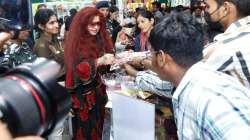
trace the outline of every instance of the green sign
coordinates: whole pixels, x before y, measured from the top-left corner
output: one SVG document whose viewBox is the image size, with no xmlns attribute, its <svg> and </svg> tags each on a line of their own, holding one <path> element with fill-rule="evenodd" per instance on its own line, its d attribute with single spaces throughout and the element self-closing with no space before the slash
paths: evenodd
<svg viewBox="0 0 250 140">
<path fill-rule="evenodd" d="M 168 0 L 160 0 L 157 2 L 164 3 L 168 3 Z"/>
<path fill-rule="evenodd" d="M 43 3 L 45 1 L 43 0 L 32 0 L 32 3 Z"/>
</svg>

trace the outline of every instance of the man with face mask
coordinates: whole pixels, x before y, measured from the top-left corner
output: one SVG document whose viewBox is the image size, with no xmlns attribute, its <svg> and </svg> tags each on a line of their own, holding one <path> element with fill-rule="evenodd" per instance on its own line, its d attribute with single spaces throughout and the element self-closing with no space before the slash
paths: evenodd
<svg viewBox="0 0 250 140">
<path fill-rule="evenodd" d="M 214 42 L 213 42 L 206 46 L 203 52 L 204 56 L 204 61 L 209 64 L 213 69 L 224 72 L 238 79 L 245 87 L 250 88 L 250 51 L 249 47 L 250 37 L 250 15 L 250 0 L 205 0 L 206 6 L 207 6 L 206 11 L 206 18 L 208 25 L 216 27 L 224 31 L 225 32 L 214 37 Z"/>
</svg>

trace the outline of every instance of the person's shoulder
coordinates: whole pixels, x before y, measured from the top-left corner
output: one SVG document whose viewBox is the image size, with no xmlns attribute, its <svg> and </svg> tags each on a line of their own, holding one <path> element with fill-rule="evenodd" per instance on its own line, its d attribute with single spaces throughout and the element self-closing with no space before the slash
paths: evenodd
<svg viewBox="0 0 250 140">
<path fill-rule="evenodd" d="M 156 11 L 155 16 L 159 18 L 163 16 L 162 12 L 158 11 Z"/>
<path fill-rule="evenodd" d="M 47 47 L 49 43 L 50 42 L 44 39 L 40 38 L 39 39 L 35 41 L 35 44 L 33 48 L 33 52 L 37 53 L 42 50 L 49 50 L 49 48 Z"/>
<path fill-rule="evenodd" d="M 224 33 L 221 33 L 215 36 L 214 39 L 216 41 L 220 41 L 224 43 L 225 44 L 231 43 L 233 41 L 237 41 L 241 39 L 243 37 L 250 37 L 250 24 L 248 24 L 237 28 L 233 28 L 235 27 L 231 25 Z"/>
<path fill-rule="evenodd" d="M 68 25 L 69 21 L 70 23 L 73 18 L 72 16 L 71 16 L 70 17 L 66 19 L 65 24 L 67 23 Z"/>
<path fill-rule="evenodd" d="M 38 48 L 45 47 L 46 41 L 44 39 L 40 38 L 36 40 L 35 43 L 34 48 Z"/>
</svg>

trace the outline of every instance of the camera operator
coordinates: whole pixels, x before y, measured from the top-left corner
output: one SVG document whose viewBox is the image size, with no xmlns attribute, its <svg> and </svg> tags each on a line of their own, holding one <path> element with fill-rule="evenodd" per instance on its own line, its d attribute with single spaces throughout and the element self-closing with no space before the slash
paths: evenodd
<svg viewBox="0 0 250 140">
<path fill-rule="evenodd" d="M 10 133 L 3 123 L 0 122 L 0 139 L 3 140 L 44 140 L 41 137 L 37 136 L 32 136 L 18 137 L 13 139 Z M 13 37 L 13 34 L 12 33 L 4 32 L 0 32 L 0 54 L 4 53 L 3 52 L 2 50 L 4 45 L 6 42 L 7 41 Z"/>
<path fill-rule="evenodd" d="M 57 126 L 67 117 L 71 104 L 70 97 L 64 88 L 57 83 L 55 78 L 61 68 L 57 62 L 40 58 L 36 59 L 29 49 L 32 48 L 32 45 L 29 46 L 24 42 L 30 34 L 31 28 L 26 28 L 30 22 L 32 17 L 29 10 L 30 3 L 25 0 L 21 0 L 20 3 L 9 3 L 8 0 L 1 0 L 0 7 L 4 6 L 7 2 L 11 7 L 5 6 L 4 11 L 9 15 L 3 15 L 0 13 L 0 90 L 0 140 L 44 140 L 40 137 L 46 137 L 50 135 Z M 27 62 L 32 62 L 32 64 L 24 64 L 20 66 L 16 66 Z M 24 16 L 15 16 L 18 14 L 22 14 L 25 13 Z M 8 61 L 2 61 L 7 59 Z M 12 12 L 7 12 L 7 10 Z"/>
</svg>

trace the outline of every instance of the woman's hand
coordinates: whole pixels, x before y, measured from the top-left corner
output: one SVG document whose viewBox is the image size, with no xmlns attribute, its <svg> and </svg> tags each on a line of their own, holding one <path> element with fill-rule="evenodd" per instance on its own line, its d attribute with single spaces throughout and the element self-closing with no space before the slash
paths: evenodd
<svg viewBox="0 0 250 140">
<path fill-rule="evenodd" d="M 98 66 L 103 65 L 110 65 L 114 63 L 115 59 L 114 54 L 110 54 L 108 53 L 103 56 L 99 58 L 98 57 L 97 64 Z"/>
</svg>

